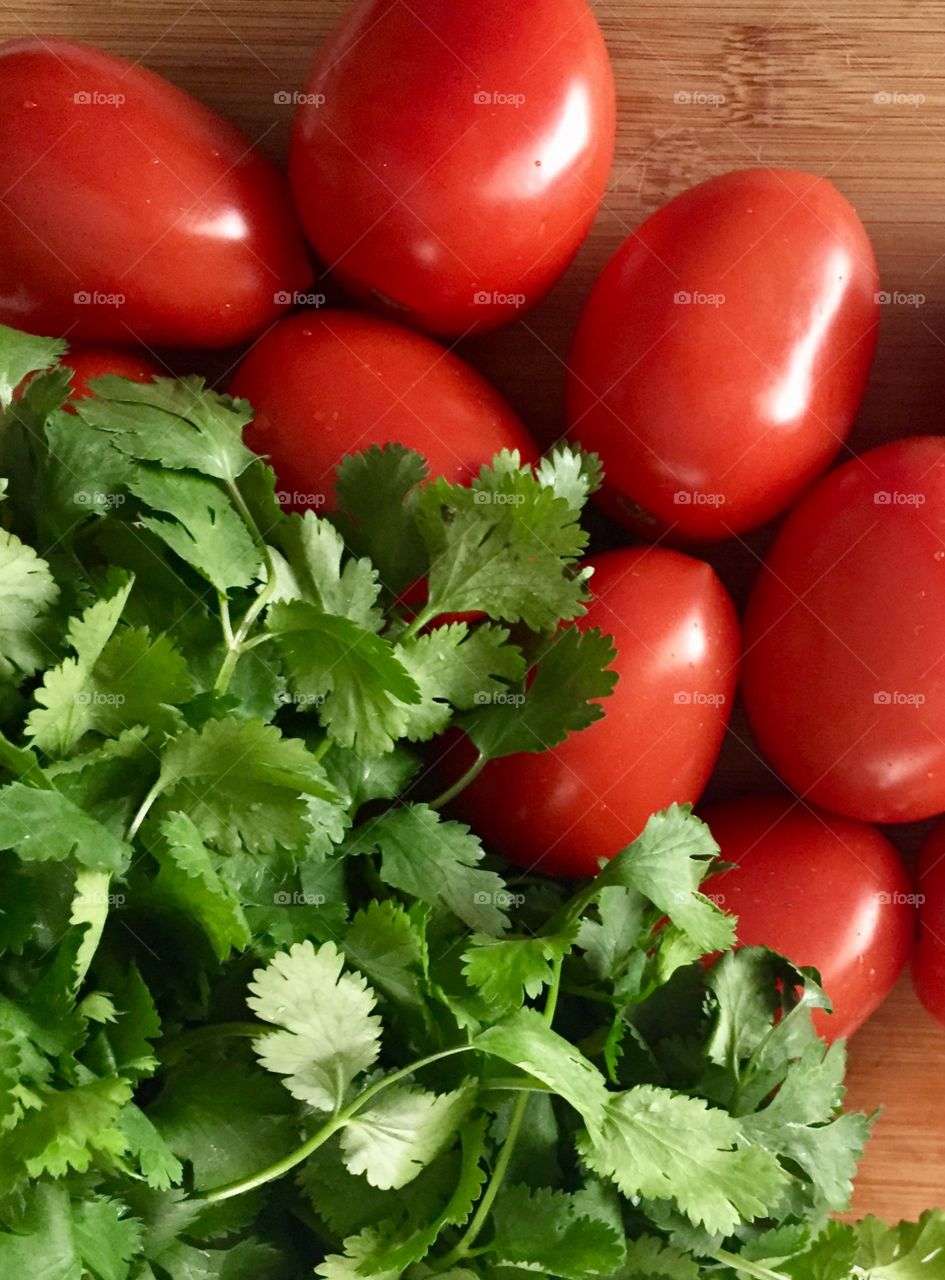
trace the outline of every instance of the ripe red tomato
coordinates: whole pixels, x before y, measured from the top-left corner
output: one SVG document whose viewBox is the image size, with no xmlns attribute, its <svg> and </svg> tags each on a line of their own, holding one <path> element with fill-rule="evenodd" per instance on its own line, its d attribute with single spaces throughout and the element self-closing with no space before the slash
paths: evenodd
<svg viewBox="0 0 945 1280">
<path fill-rule="evenodd" d="M 63 360 L 63 365 L 72 370 L 71 385 L 71 399 L 81 399 L 92 395 L 88 384 L 93 380 L 106 375 L 112 375 L 140 382 L 150 382 L 154 377 L 167 375 L 167 370 L 163 369 L 150 359 L 132 352 L 104 347 L 70 350 Z"/>
<path fill-rule="evenodd" d="M 806 173 L 773 168 L 727 173 L 684 192 L 650 217 L 625 241 L 601 274 L 581 317 L 569 361 L 567 408 L 571 435 L 602 456 L 608 481 L 602 504 L 616 519 L 648 536 L 670 530 L 680 540 L 715 540 L 756 527 L 787 507 L 826 466 L 849 431 L 868 378 L 878 332 L 877 267 L 868 236 L 854 210 L 830 183 Z"/>
<path fill-rule="evenodd" d="M 723 860 L 737 864 L 733 870 L 718 872 L 706 881 L 702 890 L 738 918 L 738 940 L 743 945 L 768 946 L 800 966 L 815 966 L 834 1006 L 833 1015 L 817 1009 L 813 1015 L 818 1032 L 830 1041 L 850 1036 L 873 1014 L 895 985 L 908 959 L 915 931 L 915 896 L 903 862 L 891 842 L 874 827 L 806 807 L 792 797 L 754 796 L 709 807 L 702 814 L 720 847 Z"/>
<path fill-rule="evenodd" d="M 373 444 L 400 443 L 426 456 L 432 476 L 444 475 L 453 482 L 465 482 L 502 449 L 518 449 L 525 459 L 536 459 L 539 450 L 509 406 L 474 370 L 432 340 L 375 317 L 352 312 L 327 310 L 299 314 L 277 325 L 256 344 L 235 374 L 229 391 L 250 401 L 256 415 L 246 434 L 248 446 L 270 458 L 289 507 L 333 506 L 335 468 L 345 455 L 362 451 Z"/>
<path fill-rule="evenodd" d="M 450 4 L 440 0 L 358 0 L 317 58 L 294 126 L 289 173 L 305 230 L 324 263 L 354 295 L 434 333 L 463 334 L 507 323 L 540 298 L 568 266 L 591 225 L 604 192 L 613 154 L 615 109 L 612 73 L 602 36 L 586 0 L 533 0 L 528 5 L 492 0 Z"/>
<path fill-rule="evenodd" d="M 787 518 L 754 588 L 746 615 L 743 684 L 747 713 L 763 751 L 791 788 L 820 806 L 874 823 L 924 819 L 945 810 L 945 491 L 945 437 L 926 437 L 899 441 L 868 452 L 824 478 Z"/>
<path fill-rule="evenodd" d="M 919 935 L 912 963 L 913 980 L 917 993 L 929 1012 L 941 1022 L 945 1024 L 945 822 L 937 826 L 923 848 L 919 863 Z"/>
<path fill-rule="evenodd" d="M 85 341 L 222 347 L 253 336 L 286 308 L 278 298 L 307 287 L 312 274 L 283 179 L 243 134 L 190 96 L 149 71 L 90 47 L 59 40 L 23 39 L 0 46 L 0 171 L 5 189 L 0 208 L 0 322 L 51 336 L 67 333 Z"/>
<path fill-rule="evenodd" d="M 639 834 L 652 812 L 671 803 L 696 801 L 709 778 L 723 739 L 735 685 L 739 642 L 737 621 L 731 601 L 711 568 L 705 563 L 667 549 L 637 548 L 607 552 L 591 558 L 593 602 L 577 625 L 583 629 L 596 627 L 615 638 L 619 679 L 614 693 L 603 702 L 605 716 L 586 730 L 571 734 L 563 744 L 540 754 L 519 754 L 490 762 L 452 807 L 487 843 L 517 864 L 551 874 L 578 876 L 595 874 L 601 859 L 613 856 Z M 462 750 L 447 756 L 446 769 L 458 769 Z"/>
</svg>

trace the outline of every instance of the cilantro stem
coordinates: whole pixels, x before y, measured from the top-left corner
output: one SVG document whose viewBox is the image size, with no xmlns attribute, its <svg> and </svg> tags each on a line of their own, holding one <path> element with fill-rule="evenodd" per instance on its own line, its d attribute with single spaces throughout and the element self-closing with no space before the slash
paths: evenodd
<svg viewBox="0 0 945 1280">
<path fill-rule="evenodd" d="M 235 480 L 226 480 L 226 487 L 262 555 L 266 570 L 266 581 L 253 603 L 248 609 L 234 633 L 228 615 L 223 624 L 225 634 L 228 626 L 230 634 L 227 643 L 227 650 L 214 684 L 214 693 L 218 695 L 226 694 L 236 666 L 244 650 L 244 644 L 263 610 L 268 606 L 275 588 L 275 576 L 273 560 L 268 546 Z"/>
<path fill-rule="evenodd" d="M 437 617 L 443 610 L 436 606 L 427 604 L 414 618 L 402 634 L 398 638 L 398 644 L 414 639 L 422 629 Z"/>
<path fill-rule="evenodd" d="M 164 779 L 160 774 L 141 803 L 128 829 L 126 840 L 130 843 L 135 837 L 153 805 L 159 797 L 164 787 Z"/>
<path fill-rule="evenodd" d="M 479 774 L 488 762 L 490 758 L 481 752 L 471 766 L 463 773 L 459 779 L 431 802 L 429 806 L 436 811 L 445 806 L 449 803 L 469 785 Z"/>
<path fill-rule="evenodd" d="M 193 1046 L 219 1039 L 240 1037 L 255 1038 L 265 1034 L 267 1028 L 263 1023 L 241 1022 L 207 1024 L 183 1031 L 167 1040 L 161 1047 L 160 1054 L 163 1059 L 174 1057 Z"/>
<path fill-rule="evenodd" d="M 493 1169 L 491 1177 L 470 1223 L 458 1242 L 438 1263 L 437 1271 L 446 1271 L 469 1254 L 488 1219 L 505 1179 L 518 1140 L 530 1097 L 530 1092 L 520 1093 L 514 1105 L 505 1139 Z M 555 960 L 552 977 L 543 1011 L 544 1022 L 550 1027 L 553 1021 L 560 991 L 563 957 L 559 956 Z"/>
<path fill-rule="evenodd" d="M 720 1262 L 739 1273 L 757 1280 L 790 1280 L 783 1272 L 775 1271 L 750 1261 L 728 1251 L 720 1249 L 713 1256 Z"/>
<path fill-rule="evenodd" d="M 364 1090 L 313 1134 L 300 1146 L 278 1161 L 250 1176 L 193 1197 L 197 1201 L 215 1203 L 243 1194 L 284 1176 L 312 1154 L 337 1132 L 379 1093 L 433 1063 L 459 1054 L 474 1051 L 475 1045 L 467 1044 L 447 1049 L 419 1060 L 382 1078 Z"/>
<path fill-rule="evenodd" d="M 221 623 L 227 648 L 231 648 L 234 642 L 234 638 L 228 599 L 225 592 L 218 592 L 218 602 L 220 611 Z"/>
</svg>

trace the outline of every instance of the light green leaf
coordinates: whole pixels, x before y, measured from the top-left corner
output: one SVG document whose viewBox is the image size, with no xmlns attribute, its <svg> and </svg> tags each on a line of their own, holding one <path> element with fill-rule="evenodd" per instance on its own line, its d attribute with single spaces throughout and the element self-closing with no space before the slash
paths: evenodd
<svg viewBox="0 0 945 1280">
<path fill-rule="evenodd" d="M 614 1180 L 623 1195 L 674 1201 L 693 1223 L 726 1236 L 741 1222 L 764 1216 L 779 1200 L 789 1180 L 774 1155 L 758 1146 L 742 1146 L 741 1123 L 724 1111 L 710 1107 L 702 1100 L 645 1084 L 610 1097 L 601 1134 L 591 1134 L 579 1142 L 582 1157 L 592 1170 Z"/>
<path fill-rule="evenodd" d="M 313 605 L 325 613 L 345 618 L 370 632 L 380 631 L 384 613 L 376 606 L 380 590 L 377 572 L 368 558 L 350 559 L 342 566 L 345 548 L 341 534 L 329 521 L 307 511 L 302 515 L 294 513 L 286 517 L 279 534 L 279 552 L 274 552 L 275 582 L 274 602 L 299 601 Z"/>
<path fill-rule="evenodd" d="M 387 1190 L 398 1190 L 410 1182 L 452 1143 L 473 1105 L 476 1091 L 471 1082 L 449 1093 L 437 1095 L 416 1087 L 394 1086 L 383 1091 L 373 1103 L 353 1117 L 342 1130 L 341 1145 L 349 1172 L 364 1175 L 373 1186 Z"/>
<path fill-rule="evenodd" d="M 15 681 L 32 674 L 48 663 L 52 652 L 43 639 L 44 621 L 49 610 L 58 598 L 59 591 L 48 565 L 13 533 L 0 528 L 0 599 L 4 603 L 0 612 L 0 680 Z"/>
<path fill-rule="evenodd" d="M 281 1028 L 260 1038 L 254 1045 L 264 1068 L 287 1078 L 283 1081 L 292 1096 L 318 1109 L 331 1112 L 343 1102 L 351 1082 L 374 1063 L 379 1051 L 380 1019 L 372 1013 L 377 998 L 361 975 L 343 971 L 344 955 L 330 942 L 316 949 L 310 942 L 296 944 L 287 952 L 278 953 L 265 969 L 255 970 L 247 1005 L 262 1019 Z"/>
</svg>

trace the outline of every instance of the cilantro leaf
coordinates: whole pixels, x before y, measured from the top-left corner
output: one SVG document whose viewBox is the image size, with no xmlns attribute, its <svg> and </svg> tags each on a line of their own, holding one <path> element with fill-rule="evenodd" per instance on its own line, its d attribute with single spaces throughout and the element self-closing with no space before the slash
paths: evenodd
<svg viewBox="0 0 945 1280">
<path fill-rule="evenodd" d="M 154 901 L 168 903 L 197 922 L 206 933 L 219 960 L 225 960 L 233 950 L 245 950 L 251 943 L 251 934 L 239 898 L 220 876 L 196 826 L 186 814 L 172 811 L 161 823 L 161 838 L 153 851 L 160 870 L 153 884 Z"/>
<path fill-rule="evenodd" d="M 75 401 L 75 410 L 85 423 L 109 435 L 119 449 L 131 458 L 160 463 L 169 469 L 190 470 L 234 484 L 241 473 L 255 461 L 255 455 L 242 443 L 242 430 L 253 418 L 247 403 L 208 390 L 201 378 L 189 377 L 177 381 L 160 377 L 146 384 L 109 376 L 96 380 L 96 396 Z"/>
<path fill-rule="evenodd" d="M 574 618 L 584 613 L 585 576 L 575 565 L 588 540 L 579 525 L 576 510 L 524 470 L 484 469 L 470 487 L 452 485 L 442 478 L 429 483 L 416 499 L 416 519 L 430 556 L 429 613 L 483 611 L 502 621 L 524 623 L 537 632 L 552 628 L 560 621 Z"/>
<path fill-rule="evenodd" d="M 610 1097 L 601 1133 L 580 1140 L 579 1147 L 588 1166 L 602 1176 L 613 1178 L 623 1195 L 673 1201 L 695 1223 L 725 1236 L 743 1220 L 760 1217 L 777 1204 L 787 1184 L 787 1176 L 771 1153 L 759 1146 L 740 1146 L 740 1123 L 720 1109 L 709 1108 L 704 1101 L 645 1084 Z"/>
<path fill-rule="evenodd" d="M 600 488 L 603 477 L 603 470 L 600 458 L 596 454 L 584 451 L 567 444 L 558 444 L 549 454 L 542 458 L 536 468 L 535 474 L 540 483 L 568 502 L 571 507 L 578 511 L 582 509 L 590 495 Z"/>
<path fill-rule="evenodd" d="M 444 820 L 426 805 L 413 804 L 390 810 L 369 824 L 359 835 L 382 855 L 380 874 L 386 883 L 435 907 L 445 907 L 470 927 L 492 935 L 504 932 L 509 920 L 501 907 L 509 905 L 510 897 L 500 876 L 478 866 L 484 854 L 480 842 L 462 823 Z"/>
<path fill-rule="evenodd" d="M 414 1087 L 394 1086 L 386 1090 L 372 1103 L 349 1120 L 341 1134 L 341 1146 L 349 1172 L 364 1175 L 372 1186 L 395 1191 L 405 1186 L 450 1145 L 471 1110 L 476 1090 L 468 1083 L 464 1087 L 439 1095 Z"/>
<path fill-rule="evenodd" d="M 263 557 L 242 517 L 225 491 L 213 479 L 184 472 L 171 472 L 142 467 L 128 484 L 130 491 L 154 510 L 172 516 L 171 520 L 149 516 L 141 516 L 138 524 L 156 535 L 222 594 L 231 589 L 249 587 L 260 571 Z"/>
<path fill-rule="evenodd" d="M 332 616 L 305 602 L 273 605 L 268 614 L 267 624 L 277 639 L 292 690 L 318 707 L 320 719 L 333 739 L 363 755 L 376 755 L 392 749 L 395 740 L 405 734 L 409 716 L 408 705 L 419 702 L 419 691 L 388 641 L 362 628 L 347 618 Z"/>
<path fill-rule="evenodd" d="M 524 752 L 541 752 L 564 741 L 570 732 L 583 730 L 606 714 L 597 700 L 610 696 L 617 682 L 617 673 L 607 669 L 617 656 L 613 641 L 595 629 L 583 632 L 573 628 L 564 628 L 546 649 L 533 667 L 533 678 L 518 698 L 500 697 L 493 706 L 484 697 L 480 707 L 463 718 L 463 727 L 481 753 L 489 758 Z"/>
<path fill-rule="evenodd" d="M 29 374 L 51 368 L 59 362 L 67 350 L 67 345 L 63 340 L 36 336 L 0 324 L 0 409 L 6 410 L 12 402 L 14 391 Z"/>
<path fill-rule="evenodd" d="M 109 1077 L 88 1082 L 72 1088 L 39 1095 L 37 1109 L 29 1111 L 16 1126 L 0 1139 L 0 1187 L 11 1188 L 26 1177 L 36 1179 L 45 1173 L 59 1178 L 72 1169 L 81 1172 L 87 1171 L 95 1157 L 116 1157 L 124 1151 L 125 1141 L 118 1123 L 119 1113 L 131 1097 L 131 1084 L 121 1077 Z"/>
<path fill-rule="evenodd" d="M 284 1082 L 292 1096 L 320 1110 L 332 1111 L 341 1104 L 352 1081 L 374 1063 L 379 1052 L 380 1020 L 373 1013 L 376 998 L 361 975 L 343 971 L 344 955 L 330 941 L 315 949 L 310 942 L 295 944 L 289 951 L 277 954 L 265 969 L 255 970 L 247 1004 L 260 1018 L 281 1028 L 259 1038 L 254 1046 L 264 1068 L 287 1078 Z"/>
<path fill-rule="evenodd" d="M 344 949 L 349 962 L 364 973 L 375 988 L 395 1003 L 415 1008 L 422 1008 L 424 1000 L 421 984 L 427 964 L 426 938 L 424 931 L 426 910 L 416 905 L 409 911 L 394 900 L 370 901 L 355 915 L 344 939 Z"/>
<path fill-rule="evenodd" d="M 478 1049 L 512 1064 L 546 1084 L 578 1111 L 591 1131 L 598 1132 L 608 1116 L 611 1097 L 608 1093 L 604 1079 L 590 1061 L 574 1046 L 547 1025 L 541 1014 L 531 1009 L 523 1009 L 477 1035 L 475 1042 Z"/>
<path fill-rule="evenodd" d="M 252 853 L 271 854 L 278 848 L 304 848 L 309 832 L 306 795 L 335 804 L 338 795 L 327 782 L 324 772 L 301 741 L 282 737 L 277 728 L 252 719 L 209 721 L 200 731 L 186 730 L 164 752 L 158 787 L 163 798 L 160 809 L 163 816 L 178 811 L 190 818 L 203 839 L 234 855 L 244 847 Z"/>
<path fill-rule="evenodd" d="M 622 1264 L 625 1250 L 622 1230 L 618 1233 L 609 1222 L 586 1215 L 580 1200 L 576 1196 L 546 1188 L 533 1189 L 516 1185 L 503 1193 L 497 1201 L 494 1213 L 495 1234 L 488 1246 L 500 1266 L 522 1266 L 529 1270 L 539 1270 L 564 1280 L 583 1280 L 590 1274 L 610 1275 Z"/>
<path fill-rule="evenodd" d="M 489 1007 L 492 1018 L 499 1018 L 521 1007 L 524 996 L 534 999 L 552 980 L 555 962 L 561 960 L 570 950 L 577 932 L 576 926 L 570 930 L 555 935 L 516 939 L 497 939 L 487 936 L 476 936 L 463 954 L 463 972 L 468 982 L 476 988 Z"/>
<path fill-rule="evenodd" d="M 14 534 L 0 528 L 0 598 L 4 602 L 0 617 L 0 680 L 17 681 L 38 671 L 49 659 L 50 651 L 44 639 L 46 616 L 60 594 L 48 564 Z"/>
<path fill-rule="evenodd" d="M 133 1103 L 128 1103 L 119 1114 L 118 1124 L 124 1137 L 127 1152 L 135 1160 L 142 1176 L 150 1187 L 159 1190 L 165 1190 L 181 1181 L 183 1170 L 180 1162 L 167 1145 L 163 1137 L 146 1114 Z"/>
<path fill-rule="evenodd" d="M 0 789 L 0 848 L 14 850 L 24 861 L 49 860 L 64 861 L 71 858 L 90 870 L 118 874 L 124 870 L 132 856 L 131 847 L 58 791 L 35 788 L 18 781 Z"/>
<path fill-rule="evenodd" d="M 274 555 L 276 585 L 273 600 L 279 602 L 301 601 L 315 606 L 325 613 L 345 618 L 370 632 L 379 631 L 383 624 L 383 615 L 377 604 L 380 588 L 377 571 L 368 558 L 350 559 L 342 566 L 345 549 L 343 537 L 330 522 L 308 511 L 301 515 L 294 513 L 287 516 L 279 532 L 279 550 Z"/>
<path fill-rule="evenodd" d="M 644 1235 L 626 1242 L 626 1256 L 619 1274 L 621 1280 L 701 1280 L 703 1273 L 698 1263 L 690 1256 L 655 1236 Z"/>
<path fill-rule="evenodd" d="M 96 1197 L 86 1199 L 74 1205 L 72 1215 L 73 1233 L 78 1252 L 84 1264 L 98 1280 L 126 1280 L 132 1259 L 139 1255 L 142 1238 L 141 1223 L 129 1216 L 126 1206 L 112 1199 Z"/>
<path fill-rule="evenodd" d="M 900 1222 L 897 1227 L 890 1228 L 873 1217 L 867 1217 L 857 1226 L 858 1244 L 856 1263 L 861 1273 L 886 1280 L 925 1280 L 940 1266 L 945 1253 L 945 1210 L 933 1209 L 923 1213 L 917 1223 Z"/>
<path fill-rule="evenodd" d="M 420 703 L 410 709 L 405 735 L 413 741 L 426 741 L 444 730 L 452 717 L 452 708 L 467 709 L 489 702 L 517 701 L 505 682 L 520 680 L 524 675 L 524 660 L 518 646 L 508 644 L 508 629 L 484 625 L 471 631 L 466 623 L 452 623 L 437 627 L 426 634 L 400 644 L 395 649 L 398 658 L 418 687 Z"/>
<path fill-rule="evenodd" d="M 639 891 L 685 933 L 700 954 L 728 948 L 734 939 L 734 921 L 698 890 L 719 850 L 705 824 L 693 816 L 688 806 L 673 805 L 651 817 L 640 837 L 608 863 L 594 883 L 594 890 L 613 885 L 622 885 Z"/>
<path fill-rule="evenodd" d="M 382 583 L 389 593 L 396 597 L 424 575 L 427 565 L 426 553 L 414 521 L 415 492 L 427 476 L 427 464 L 422 457 L 398 444 L 373 445 L 364 452 L 344 458 L 337 470 L 336 489 L 338 508 L 334 520 L 354 554 L 367 557 L 377 569 Z"/>
</svg>

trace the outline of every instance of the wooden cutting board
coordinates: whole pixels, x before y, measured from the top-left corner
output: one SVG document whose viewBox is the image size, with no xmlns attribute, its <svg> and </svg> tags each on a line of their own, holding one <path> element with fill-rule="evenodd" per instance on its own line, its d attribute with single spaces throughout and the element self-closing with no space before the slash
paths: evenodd
<svg viewBox="0 0 945 1280">
<path fill-rule="evenodd" d="M 780 0 L 770 3 L 597 0 L 594 6 L 615 62 L 621 122 L 612 181 L 593 232 L 566 278 L 537 310 L 508 330 L 462 344 L 461 351 L 503 390 L 538 436 L 550 440 L 561 433 L 563 360 L 582 300 L 607 256 L 641 219 L 684 187 L 721 171 L 758 164 L 789 165 L 829 176 L 856 205 L 874 240 L 886 290 L 924 295 L 923 305 L 886 307 L 873 381 L 852 442 L 860 448 L 906 434 L 945 431 L 945 2 L 899 5 L 873 0 Z M 300 87 L 314 50 L 348 6 L 340 0 L 123 0 L 81 4 L 44 0 L 4 0 L 0 5 L 0 39 L 36 33 L 82 39 L 148 64 L 229 116 L 278 159 L 285 155 L 292 109 L 275 105 L 275 93 Z M 907 980 L 851 1045 L 850 1102 L 861 1108 L 886 1107 L 859 1179 L 856 1210 L 896 1219 L 945 1202 L 945 1033 L 919 1008 Z M 743 726 L 737 723 L 712 790 L 725 795 L 772 783 Z M 743 596 L 769 535 L 764 530 L 744 544 L 731 544 L 711 557 L 737 596 Z M 918 833 L 901 830 L 893 836 L 913 851 Z M 715 98 L 715 106 L 678 101 L 686 95 Z"/>
</svg>

